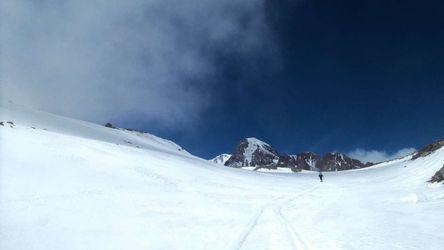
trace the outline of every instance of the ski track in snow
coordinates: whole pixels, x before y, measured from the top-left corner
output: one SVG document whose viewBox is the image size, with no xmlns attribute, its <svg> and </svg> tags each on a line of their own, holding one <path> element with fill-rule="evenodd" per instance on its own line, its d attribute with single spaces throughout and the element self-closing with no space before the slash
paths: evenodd
<svg viewBox="0 0 444 250">
<path fill-rule="evenodd" d="M 287 239 L 289 243 L 292 247 L 292 249 L 304 250 L 308 249 L 307 244 L 304 239 L 300 236 L 295 228 L 289 220 L 282 214 L 282 209 L 287 206 L 293 201 L 298 198 L 303 198 L 304 194 L 310 193 L 317 189 L 317 185 L 312 187 L 291 196 L 295 196 L 289 199 L 287 195 L 281 196 L 275 199 L 261 207 L 259 211 L 253 217 L 240 235 L 239 239 L 234 243 L 234 247 L 231 248 L 234 250 L 238 250 L 243 249 L 243 247 L 248 238 L 258 225 L 258 222 L 263 215 L 266 210 L 271 210 L 276 218 L 275 219 L 275 223 L 279 223 L 285 227 L 287 235 Z"/>
<path fill-rule="evenodd" d="M 286 226 L 290 236 L 291 241 L 294 245 L 294 249 L 303 250 L 309 249 L 309 245 L 303 237 L 298 232 L 293 224 L 283 215 L 282 211 L 284 207 L 289 207 L 289 204 L 298 198 L 304 198 L 300 196 L 302 196 L 308 193 L 313 193 L 316 189 L 316 187 L 314 187 L 302 193 L 297 195 L 297 197 L 292 198 L 287 201 L 282 205 L 275 209 L 276 214 L 278 215 L 281 220 Z"/>
</svg>

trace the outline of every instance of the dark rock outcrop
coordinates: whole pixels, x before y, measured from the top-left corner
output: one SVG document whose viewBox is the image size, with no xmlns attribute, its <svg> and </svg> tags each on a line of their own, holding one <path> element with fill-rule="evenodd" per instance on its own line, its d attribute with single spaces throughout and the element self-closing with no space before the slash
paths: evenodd
<svg viewBox="0 0 444 250">
<path fill-rule="evenodd" d="M 116 129 L 116 127 L 112 125 L 112 124 L 108 122 L 108 124 L 107 122 L 104 126 L 108 128 Z"/>
<path fill-rule="evenodd" d="M 370 167 L 376 164 L 372 162 L 368 162 L 364 164 L 364 167 Z"/>
<path fill-rule="evenodd" d="M 303 152 L 296 155 L 295 154 L 297 165 L 297 166 L 299 169 L 316 171 L 318 170 L 316 166 L 319 161 L 321 160 L 321 156 L 312 152 Z"/>
<path fill-rule="evenodd" d="M 289 168 L 294 172 L 298 172 L 302 169 L 300 168 L 298 168 L 296 157 L 287 155 L 282 155 L 281 157 L 280 155 L 277 165 L 277 167 L 285 168 Z"/>
<path fill-rule="evenodd" d="M 357 169 L 365 167 L 365 164 L 364 164 L 358 160 L 354 159 L 351 158 L 343 154 L 339 153 L 328 153 L 317 162 L 316 167 L 318 170 L 323 171 L 340 171 L 344 170 Z"/>
<path fill-rule="evenodd" d="M 444 181 L 444 165 L 439 171 L 435 173 L 435 175 L 431 178 L 430 182 L 440 182 Z"/>
<path fill-rule="evenodd" d="M 418 159 L 418 158 L 427 156 L 444 146 L 444 140 L 438 140 L 421 148 L 416 154 L 414 154 L 412 158 L 413 160 Z"/>
</svg>

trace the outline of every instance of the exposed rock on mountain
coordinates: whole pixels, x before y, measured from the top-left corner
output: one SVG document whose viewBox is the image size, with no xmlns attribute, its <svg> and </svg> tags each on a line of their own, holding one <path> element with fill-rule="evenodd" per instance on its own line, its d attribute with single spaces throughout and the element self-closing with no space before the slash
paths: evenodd
<svg viewBox="0 0 444 250">
<path fill-rule="evenodd" d="M 353 159 L 343 154 L 339 153 L 328 153 L 317 162 L 316 167 L 318 170 L 325 171 L 339 171 L 343 170 L 356 169 L 365 167 L 367 166 L 358 160 L 354 159 Z"/>
<path fill-rule="evenodd" d="M 116 127 L 110 123 L 109 122 L 104 125 L 104 126 L 108 128 L 111 128 L 116 129 Z"/>
<path fill-rule="evenodd" d="M 430 182 L 440 182 L 444 181 L 444 165 L 439 171 L 435 173 L 435 175 L 431 178 Z"/>
<path fill-rule="evenodd" d="M 275 150 L 268 144 L 255 138 L 247 138 L 240 141 L 231 157 L 225 162 L 225 166 L 236 167 L 256 166 L 267 167 L 275 167 L 279 159 L 279 153 Z"/>
<path fill-rule="evenodd" d="M 225 162 L 226 166 L 239 168 L 244 167 L 255 167 L 255 171 L 262 168 L 270 169 L 285 168 L 290 168 L 294 173 L 303 170 L 320 171 L 337 171 L 361 168 L 369 166 L 372 164 L 364 164 L 358 160 L 349 157 L 343 154 L 337 153 L 331 153 L 327 154 L 323 157 L 311 152 L 304 152 L 294 155 L 281 155 L 268 144 L 255 138 L 247 138 L 240 141 L 231 157 Z"/>
<path fill-rule="evenodd" d="M 304 152 L 294 155 L 280 155 L 278 163 L 278 167 L 285 167 L 290 168 L 295 172 L 303 170 L 310 170 L 315 171 L 317 170 L 316 165 L 316 164 L 321 158 L 320 156 L 314 153 L 310 152 Z"/>
<path fill-rule="evenodd" d="M 413 155 L 412 159 L 414 160 L 418 158 L 427 156 L 444 146 L 444 140 L 439 140 L 427 145 L 420 149 L 417 153 Z"/>
<path fill-rule="evenodd" d="M 224 165 L 227 160 L 231 157 L 231 154 L 222 154 L 220 155 L 219 155 L 210 160 L 211 161 L 218 164 Z"/>
<path fill-rule="evenodd" d="M 298 166 L 297 161 L 295 156 L 283 155 L 284 156 L 280 156 L 277 165 L 277 167 L 286 168 L 290 168 L 293 172 L 297 172 L 301 170 L 301 168 L 298 168 Z"/>
<path fill-rule="evenodd" d="M 296 158 L 297 166 L 299 169 L 316 171 L 317 170 L 316 164 L 321 160 L 321 156 L 312 152 L 303 152 L 294 156 L 292 156 Z"/>
</svg>

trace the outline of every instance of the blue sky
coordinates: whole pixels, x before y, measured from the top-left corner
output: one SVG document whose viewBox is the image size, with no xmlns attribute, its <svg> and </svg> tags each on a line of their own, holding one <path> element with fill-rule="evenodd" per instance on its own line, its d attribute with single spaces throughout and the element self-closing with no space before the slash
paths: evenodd
<svg viewBox="0 0 444 250">
<path fill-rule="evenodd" d="M 141 129 L 175 141 L 194 154 L 206 158 L 231 151 L 241 138 L 253 136 L 268 142 L 285 154 L 308 150 L 323 153 L 331 151 L 352 152 L 379 152 L 390 156 L 402 149 L 420 146 L 443 137 L 444 119 L 444 78 L 442 70 L 444 63 L 444 21 L 442 17 L 444 4 L 437 1 L 316 1 L 265 0 L 243 1 L 187 1 L 183 3 L 170 0 L 138 0 L 106 4 L 102 1 L 82 1 L 66 0 L 57 3 L 50 1 L 3 3 L 5 28 L 2 34 L 4 57 L 9 59 L 3 66 L 3 100 L 9 99 L 52 112 L 101 123 L 111 121 L 119 126 Z"/>
<path fill-rule="evenodd" d="M 350 152 L 357 148 L 382 150 L 392 153 L 402 148 L 420 146 L 443 136 L 444 120 L 444 79 L 442 69 L 444 62 L 444 31 L 441 27 L 444 23 L 439 13 L 444 4 L 420 4 L 416 1 L 391 2 L 383 1 L 336 1 L 328 3 L 324 1 L 306 1 L 302 4 L 294 4 L 290 1 L 270 2 L 266 11 L 269 16 L 267 21 L 280 52 L 279 62 L 268 62 L 269 58 L 255 55 L 251 58 L 236 58 L 229 54 L 222 57 L 217 78 L 215 102 L 202 114 L 202 122 L 189 131 L 163 135 L 171 137 L 199 156 L 210 157 L 222 152 L 230 152 L 240 138 L 254 136 L 267 141 L 283 152 L 290 153 L 306 150 L 324 153 L 330 151 Z"/>
</svg>

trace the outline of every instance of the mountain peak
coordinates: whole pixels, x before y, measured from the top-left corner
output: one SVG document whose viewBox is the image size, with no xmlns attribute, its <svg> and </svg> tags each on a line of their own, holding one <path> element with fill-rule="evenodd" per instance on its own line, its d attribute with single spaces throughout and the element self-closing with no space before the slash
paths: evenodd
<svg viewBox="0 0 444 250">
<path fill-rule="evenodd" d="M 222 154 L 221 154 L 217 156 L 210 160 L 211 161 L 215 163 L 224 165 L 227 160 L 231 157 L 231 154 L 228 154 L 224 153 Z"/>
<path fill-rule="evenodd" d="M 247 141 L 250 143 L 261 145 L 265 144 L 267 145 L 269 144 L 261 140 L 254 137 L 250 137 L 243 139 Z"/>
<path fill-rule="evenodd" d="M 236 147 L 234 152 L 232 156 L 226 161 L 225 165 L 232 167 L 257 166 L 270 166 L 276 164 L 278 160 L 279 156 L 278 152 L 274 149 L 267 143 L 258 139 L 253 137 L 249 137 L 241 140 Z"/>
</svg>

